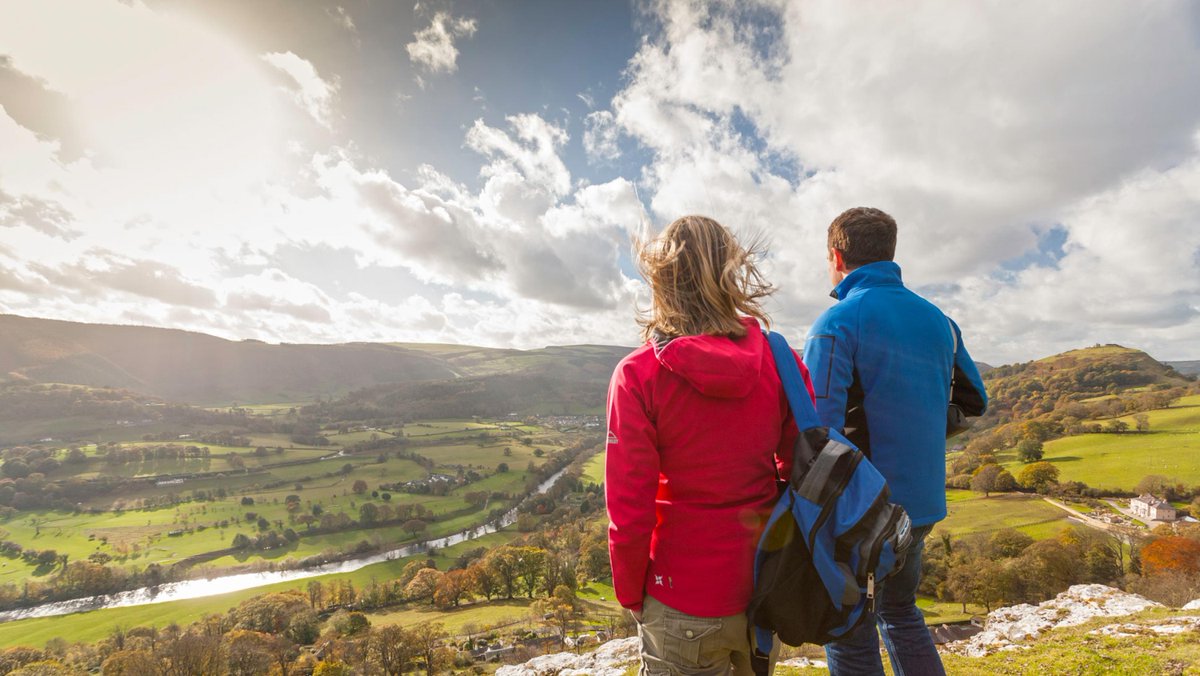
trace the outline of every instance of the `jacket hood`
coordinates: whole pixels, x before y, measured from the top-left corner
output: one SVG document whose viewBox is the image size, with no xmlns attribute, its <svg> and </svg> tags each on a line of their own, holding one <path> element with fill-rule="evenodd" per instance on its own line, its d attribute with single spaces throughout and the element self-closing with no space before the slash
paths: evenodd
<svg viewBox="0 0 1200 676">
<path fill-rule="evenodd" d="M 747 327 L 747 334 L 740 338 L 704 335 L 679 337 L 654 350 L 656 358 L 669 371 L 683 378 L 693 387 L 706 396 L 725 398 L 741 398 L 746 396 L 756 387 L 764 361 L 764 353 L 769 347 L 756 320 L 749 317 L 742 317 L 742 323 Z"/>
</svg>

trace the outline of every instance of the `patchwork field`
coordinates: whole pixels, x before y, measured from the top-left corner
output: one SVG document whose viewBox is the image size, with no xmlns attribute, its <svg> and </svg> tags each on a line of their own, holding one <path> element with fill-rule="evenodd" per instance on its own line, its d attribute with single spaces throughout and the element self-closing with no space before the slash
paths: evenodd
<svg viewBox="0 0 1200 676">
<path fill-rule="evenodd" d="M 400 449 L 346 453 L 351 444 L 391 437 L 387 431 L 373 430 L 328 434 L 331 444 L 321 448 L 293 448 L 278 436 L 255 435 L 252 442 L 265 448 L 201 444 L 187 439 L 174 444 L 208 447 L 209 458 L 167 458 L 117 464 L 107 463 L 94 443 L 83 448 L 87 461 L 61 465 L 48 479 L 147 478 L 124 486 L 119 493 L 100 493 L 78 503 L 86 512 L 26 510 L 0 521 L 0 540 L 11 540 L 36 551 L 50 550 L 72 562 L 94 555 L 109 557 L 114 564 L 140 568 L 150 563 L 171 564 L 186 558 L 232 547 L 238 533 L 251 537 L 271 529 L 294 531 L 300 537 L 263 551 L 247 550 L 207 561 L 202 565 L 212 568 L 295 559 L 347 550 L 364 542 L 381 550 L 410 541 L 458 532 L 483 522 L 492 510 L 509 508 L 526 487 L 529 466 L 539 466 L 567 443 L 563 434 L 536 426 L 468 421 L 434 421 L 410 424 L 411 442 Z M 378 508 L 395 510 L 420 507 L 428 515 L 426 531 L 415 533 L 396 522 L 376 528 L 357 523 L 365 505 L 373 503 Z M 31 564 L 20 558 L 0 558 L 0 584 L 50 578 L 60 567 Z M 424 482 L 432 474 L 459 477 L 474 471 L 467 482 L 446 492 L 396 489 L 407 482 Z M 343 514 L 351 523 L 335 532 L 313 533 L 322 516 Z M 127 440 L 122 444 L 126 449 L 164 444 Z M 432 461 L 431 468 L 402 455 L 413 452 Z M 489 496 L 483 503 L 466 497 L 474 493 Z M 230 464 L 238 458 L 245 471 Z"/>
</svg>

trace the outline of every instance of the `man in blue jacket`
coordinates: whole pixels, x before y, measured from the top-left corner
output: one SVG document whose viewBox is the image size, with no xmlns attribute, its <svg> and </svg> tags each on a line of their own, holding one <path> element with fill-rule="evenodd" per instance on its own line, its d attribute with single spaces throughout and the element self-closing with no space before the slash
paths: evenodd
<svg viewBox="0 0 1200 676">
<path fill-rule="evenodd" d="M 925 535 L 946 516 L 945 483 L 945 446 L 948 408 L 953 381 L 954 401 L 970 416 L 982 415 L 987 399 L 978 370 L 963 345 L 958 327 L 931 303 L 904 287 L 895 257 L 897 225 L 883 210 L 859 207 L 844 212 L 829 225 L 827 245 L 831 278 L 837 303 L 818 318 L 807 337 L 803 358 L 810 371 L 822 424 L 843 430 L 888 480 L 893 502 L 903 505 L 913 522 L 913 544 L 903 568 L 885 582 L 880 594 L 875 618 L 896 674 L 945 674 L 941 662 L 915 601 Z M 876 628 L 868 620 L 848 637 L 826 647 L 831 674 L 883 674 Z"/>
</svg>

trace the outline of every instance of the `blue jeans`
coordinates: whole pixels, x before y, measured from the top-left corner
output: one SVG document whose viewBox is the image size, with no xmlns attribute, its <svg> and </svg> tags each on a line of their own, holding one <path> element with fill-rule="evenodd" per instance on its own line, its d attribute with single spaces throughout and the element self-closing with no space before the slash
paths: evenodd
<svg viewBox="0 0 1200 676">
<path fill-rule="evenodd" d="M 850 635 L 825 647 L 831 676 L 883 676 L 884 672 L 879 647 L 879 638 L 881 634 L 896 676 L 944 676 L 945 672 L 921 612 L 916 608 L 916 592 L 920 578 L 924 541 L 933 525 L 913 528 L 913 545 L 908 553 L 904 566 L 877 590 L 875 623 L 867 619 Z"/>
</svg>

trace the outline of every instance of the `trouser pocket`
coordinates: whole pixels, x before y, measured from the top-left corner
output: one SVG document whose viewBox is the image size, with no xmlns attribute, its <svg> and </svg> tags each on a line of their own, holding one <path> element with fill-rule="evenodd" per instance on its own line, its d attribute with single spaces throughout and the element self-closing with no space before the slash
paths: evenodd
<svg viewBox="0 0 1200 676">
<path fill-rule="evenodd" d="M 720 634 L 723 624 L 722 618 L 708 618 L 692 616 L 667 608 L 664 617 L 663 627 L 664 635 L 663 645 L 665 661 L 678 665 L 684 673 L 693 673 L 689 670 L 703 669 L 721 664 L 728 665 L 728 651 L 720 651 Z"/>
</svg>

